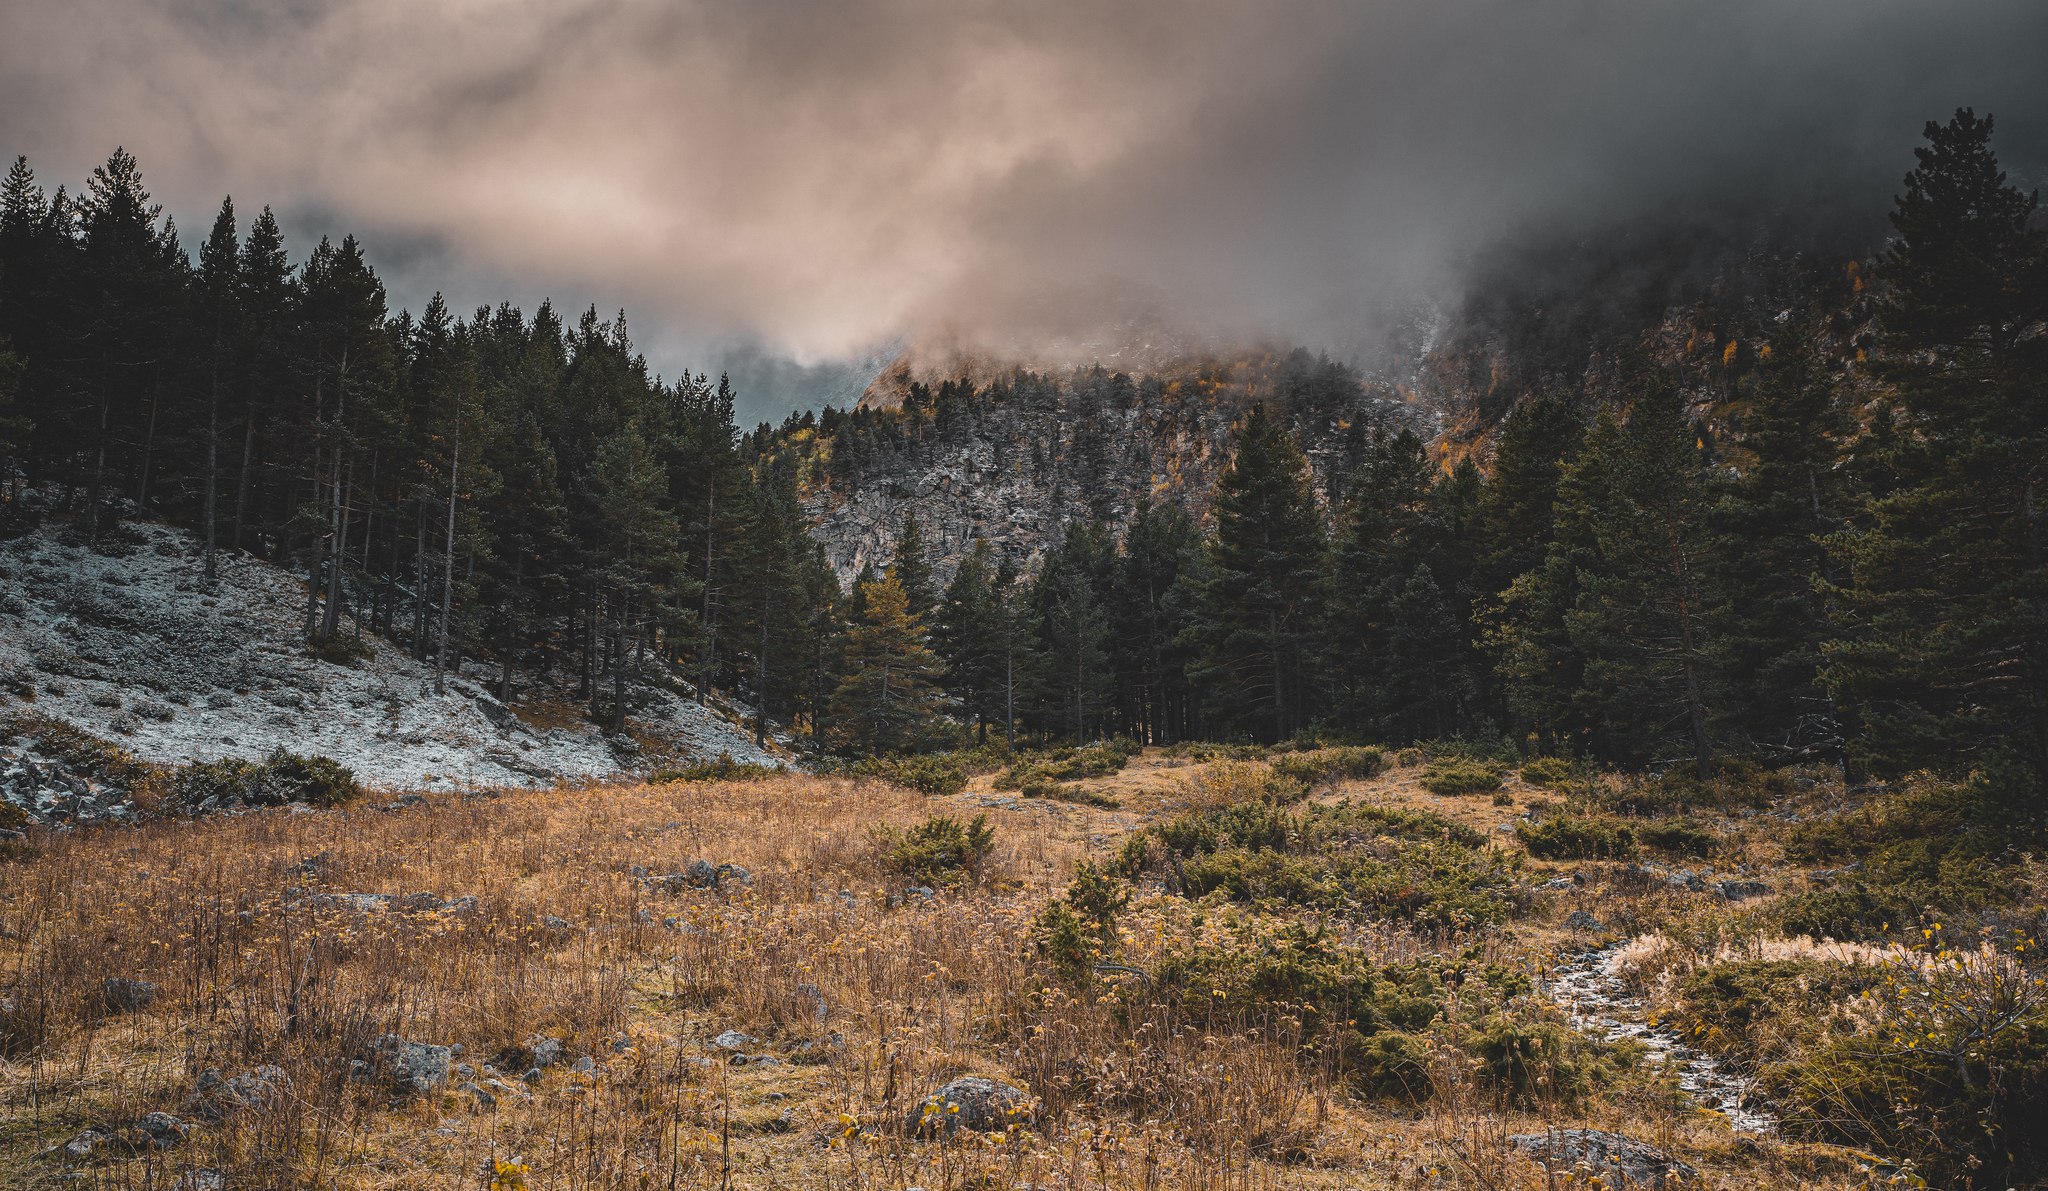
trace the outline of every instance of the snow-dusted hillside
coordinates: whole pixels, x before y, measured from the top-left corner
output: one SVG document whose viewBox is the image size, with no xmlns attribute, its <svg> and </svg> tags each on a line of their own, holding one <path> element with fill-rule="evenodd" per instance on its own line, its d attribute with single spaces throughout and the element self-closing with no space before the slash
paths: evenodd
<svg viewBox="0 0 2048 1191">
<path fill-rule="evenodd" d="M 278 749 L 329 756 L 349 766 L 369 787 L 418 789 L 527 785 L 618 776 L 676 761 L 712 759 L 724 751 L 736 760 L 772 764 L 783 759 L 754 749 L 749 733 L 711 711 L 662 691 L 628 724 L 645 748 L 614 744 L 560 702 L 542 699 L 515 712 L 498 704 L 472 675 L 452 677 L 443 696 L 432 694 L 432 671 L 387 642 L 375 641 L 376 657 L 347 667 L 307 657 L 299 630 L 306 596 L 303 580 L 260 560 L 221 556 L 218 581 L 205 584 L 198 545 L 183 531 L 126 522 L 89 550 L 80 531 L 56 524 L 0 546 L 0 674 L 16 700 L 33 691 L 35 710 L 120 742 L 145 760 L 172 763 L 228 757 L 258 760 Z"/>
</svg>

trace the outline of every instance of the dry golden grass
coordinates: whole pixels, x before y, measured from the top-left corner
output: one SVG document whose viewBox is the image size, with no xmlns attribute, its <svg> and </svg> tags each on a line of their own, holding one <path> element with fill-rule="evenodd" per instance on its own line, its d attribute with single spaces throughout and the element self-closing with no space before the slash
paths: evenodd
<svg viewBox="0 0 2048 1191">
<path fill-rule="evenodd" d="M 40 857 L 0 868 L 0 989 L 12 1033 L 0 1072 L 0 1179 L 21 1186 L 169 1187 L 194 1168 L 221 1168 L 231 1187 L 485 1188 L 484 1165 L 522 1159 L 527 1188 L 810 1187 L 849 1191 L 986 1186 L 1226 1189 L 1383 1186 L 1545 1187 L 1543 1172 L 1500 1151 L 1504 1134 L 1582 1122 L 1669 1144 L 1731 1187 L 1807 1185 L 1848 1171 L 1834 1152 L 1773 1144 L 1748 1152 L 1649 1082 L 1589 1103 L 1576 1115 L 1506 1113 L 1447 1049 L 1418 1105 L 1380 1105 L 1353 1096 L 1321 1071 L 1289 1019 L 1204 1020 L 1141 982 L 1111 978 L 1062 992 L 1035 965 L 1030 923 L 1070 879 L 1075 858 L 1112 852 L 1121 832 L 1184 806 L 1186 768 L 1153 753 L 1114 779 L 1124 811 L 1045 803 L 991 813 L 999 836 L 977 879 L 930 908 L 890 906 L 903 881 L 882 869 L 870 827 L 976 813 L 985 791 L 932 800 L 881 785 L 808 778 L 454 797 L 402 812 L 265 813 L 49 838 Z M 157 1153 L 110 1142 L 83 1165 L 34 1154 L 93 1125 L 113 1132 L 155 1109 L 177 1113 L 206 1068 L 233 1075 L 265 1064 L 283 1068 L 287 1093 Z M 1035 1127 L 947 1146 L 905 1138 L 901 1118 L 928 1093 L 960 1073 L 1024 1085 L 1043 1105 Z M 349 1074 L 383 1034 L 462 1047 L 478 1084 L 499 1077 L 495 1112 L 448 1088 L 421 1098 Z M 1124 919 L 1124 958 L 1141 969 L 1200 925 L 1183 900 L 1143 898 Z M 313 910 L 319 892 L 476 897 L 472 912 Z M 699 858 L 747 867 L 751 885 L 676 893 L 634 880 L 632 866 L 670 873 Z M 557 1067 L 528 1089 L 522 1043 L 538 1033 L 599 1064 L 585 1076 Z M 1432 944 L 1386 927 L 1362 927 L 1347 938 L 1375 962 L 1403 959 Z M 162 997 L 144 1012 L 108 1015 L 100 985 L 107 976 L 154 981 Z M 732 1027 L 784 1063 L 736 1068 L 716 1060 L 705 1040 Z M 1505 962 L 1543 963 L 1544 931 L 1478 939 Z M 1330 794 L 1404 799 L 1412 771 Z M 1514 810 L 1447 798 L 1496 823 Z M 300 864 L 324 853 L 317 877 Z"/>
</svg>

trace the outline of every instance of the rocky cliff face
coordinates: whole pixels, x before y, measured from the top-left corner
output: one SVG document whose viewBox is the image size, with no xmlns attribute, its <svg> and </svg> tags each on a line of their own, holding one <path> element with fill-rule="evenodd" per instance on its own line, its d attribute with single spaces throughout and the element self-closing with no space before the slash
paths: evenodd
<svg viewBox="0 0 2048 1191">
<path fill-rule="evenodd" d="M 1870 254 L 1854 246 L 1794 250 L 1709 229 L 1683 228 L 1633 236 L 1511 247 L 1477 270 L 1466 300 L 1454 310 L 1410 310 L 1390 332 L 1366 375 L 1296 350 L 1264 349 L 1210 356 L 1146 323 L 1061 350 L 1093 350 L 1101 364 L 1024 372 L 1004 351 L 945 343 L 914 345 L 882 371 L 861 400 L 866 408 L 894 411 L 924 402 L 927 416 L 889 415 L 868 435 L 836 438 L 829 465 L 807 469 L 806 507 L 843 583 L 868 563 L 885 565 L 908 513 L 915 509 L 942 580 L 976 537 L 986 538 L 1016 566 L 1025 567 L 1074 521 L 1127 519 L 1141 499 L 1176 500 L 1205 520 L 1210 489 L 1227 459 L 1232 424 L 1257 400 L 1281 417 L 1309 457 L 1322 498 L 1333 508 L 1373 429 L 1410 429 L 1425 438 L 1446 467 L 1469 454 L 1485 468 L 1501 421 L 1523 400 L 1561 390 L 1596 405 L 1626 406 L 1658 374 L 1683 387 L 1694 413 L 1739 462 L 1743 418 L 1766 342 L 1789 326 L 1837 370 L 1843 399 L 1860 410 L 1878 393 L 1866 370 L 1880 333 L 1881 285 L 1872 279 Z M 933 403 L 933 393 L 950 380 L 955 394 Z"/>
<path fill-rule="evenodd" d="M 1184 359 L 1133 375 L 1098 366 L 1054 374 L 999 371 L 991 362 L 948 358 L 920 367 L 908 359 L 886 371 L 863 400 L 868 406 L 899 408 L 913 383 L 931 388 L 964 378 L 972 393 L 944 398 L 930 416 L 887 418 L 870 433 L 837 437 L 830 466 L 811 468 L 805 503 L 833 566 L 846 584 L 868 563 L 885 566 L 909 514 L 915 510 L 942 582 L 978 536 L 1021 569 L 1058 540 L 1064 525 L 1096 518 L 1117 526 L 1143 502 L 1179 501 L 1198 518 L 1206 518 L 1209 493 L 1227 458 L 1233 424 L 1257 401 L 1282 418 L 1303 445 L 1324 498 L 1334 501 L 1375 427 L 1434 436 L 1436 419 L 1389 384 L 1364 382 L 1351 371 L 1300 351 L 1259 350 L 1218 358 Z M 938 369 L 964 365 L 960 375 L 947 376 Z"/>
</svg>

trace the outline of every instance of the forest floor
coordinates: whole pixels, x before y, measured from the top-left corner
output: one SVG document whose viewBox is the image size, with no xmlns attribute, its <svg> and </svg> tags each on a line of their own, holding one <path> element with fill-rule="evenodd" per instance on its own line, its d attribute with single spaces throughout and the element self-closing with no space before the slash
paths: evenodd
<svg viewBox="0 0 2048 1191">
<path fill-rule="evenodd" d="M 90 547 L 76 527 L 56 522 L 0 546 L 0 671 L 16 697 L 33 699 L 34 709 L 120 743 L 146 762 L 177 763 L 233 758 L 261 761 L 277 749 L 329 756 L 350 767 L 367 787 L 393 791 L 515 786 L 552 787 L 557 781 L 618 780 L 670 764 L 709 761 L 726 752 L 736 761 L 775 765 L 791 758 L 780 746 L 757 750 L 734 708 L 706 707 L 665 691 L 647 690 L 647 705 L 627 718 L 635 749 L 623 752 L 589 720 L 574 696 L 573 674 L 547 681 L 522 673 L 511 714 L 496 701 L 496 674 L 473 660 L 444 679 L 445 694 L 435 694 L 433 666 L 378 638 L 368 656 L 341 663 L 315 659 L 304 648 L 305 578 L 252 556 L 220 553 L 218 579 L 204 580 L 198 543 L 183 530 L 137 522 L 121 522 Z M 355 626 L 344 616 L 341 635 L 353 638 Z"/>
<path fill-rule="evenodd" d="M 1597 1168 L 1549 1174 L 1509 1137 L 1582 1126 L 1617 1132 L 1721 1188 L 1866 1186 L 1874 1162 L 1856 1151 L 1736 1132 L 1624 1045 L 1587 1096 L 1503 1096 L 1435 1021 L 1414 1083 L 1400 1091 L 1359 1085 L 1301 1048 L 1297 1018 L 1205 1015 L 1149 976 L 1048 983 L 1036 923 L 1088 857 L 1105 864 L 1131 836 L 1183 812 L 1200 766 L 1153 750 L 1095 786 L 1123 801 L 1119 810 L 1001 794 L 983 777 L 958 795 L 933 799 L 880 783 L 793 775 L 751 781 L 447 794 L 390 815 L 268 812 L 50 835 L 0 869 L 0 1180 L 14 1186 L 424 1188 L 808 1187 L 869 1191 L 974 1188 L 1532 1188 L 1588 1185 Z M 1507 924 L 1449 932 L 1356 921 L 1339 931 L 1343 951 L 1386 973 L 1450 958 L 1536 981 L 1513 1009 L 1536 1023 L 1565 1021 L 1542 977 L 1616 937 L 1568 929 L 1566 915 L 1586 908 L 1640 936 L 1703 898 L 1616 881 L 1611 865 L 1551 864 L 1525 857 L 1508 825 L 1542 793 L 1510 784 L 1512 806 L 1428 794 L 1413 767 L 1316 791 L 1317 802 L 1424 808 L 1487 833 L 1485 851 L 1520 859 L 1512 877 L 1524 908 Z M 1126 970 L 1163 973 L 1205 938 L 1245 964 L 1271 952 L 1287 919 L 1327 924 L 1329 915 L 1250 912 L 1216 895 L 1189 900 L 1152 872 L 1137 877 L 1113 953 Z M 967 1074 L 1029 1090 L 1027 1124 L 948 1144 L 913 1139 L 904 1129 L 929 1094 Z M 983 814 L 995 825 L 993 851 L 929 900 L 909 893 L 889 849 L 920 822 Z M 665 877 L 698 861 L 745 869 L 708 888 Z M 130 1006 L 108 979 L 153 983 L 153 1000 Z M 1738 853 L 1769 881 L 1789 882 L 1757 848 Z M 399 1041 L 460 1052 L 421 1051 L 411 1068 Z M 1761 838 L 1755 818 L 1728 822 Z M 1805 792 L 1807 808 L 1839 792 Z"/>
</svg>

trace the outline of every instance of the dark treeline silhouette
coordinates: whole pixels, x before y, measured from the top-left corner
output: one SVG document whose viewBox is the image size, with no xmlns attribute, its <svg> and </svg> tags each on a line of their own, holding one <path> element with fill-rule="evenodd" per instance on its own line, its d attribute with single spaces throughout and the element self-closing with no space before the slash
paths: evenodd
<svg viewBox="0 0 2048 1191">
<path fill-rule="evenodd" d="M 1462 734 L 1621 764 L 1842 760 L 1861 772 L 1972 775 L 2035 809 L 2048 760 L 2048 574 L 2042 562 L 2040 471 L 2048 454 L 2048 264 L 2032 198 L 2005 184 L 1990 148 L 1991 123 L 1964 111 L 1927 131 L 1876 274 L 1883 330 L 1864 369 L 1885 382 L 1877 401 L 1849 400 L 1844 368 L 1796 318 L 1725 359 L 1741 371 L 1739 432 L 1718 435 L 1696 419 L 1683 376 L 1651 370 L 1621 402 L 1558 395 L 1519 403 L 1501 422 L 1486 475 L 1469 456 L 1446 468 L 1413 433 L 1364 433 L 1320 483 L 1282 420 L 1256 405 L 1240 419 L 1204 525 L 1171 502 L 1076 521 L 1028 574 L 977 541 L 941 587 L 912 517 L 887 568 L 843 591 L 806 529 L 799 492 L 1056 382 L 1022 373 L 990 385 L 915 386 L 901 409 L 808 412 L 740 436 L 727 384 L 651 377 L 618 319 L 499 309 L 392 316 L 356 241 L 323 242 L 294 270 L 267 210 L 243 231 L 228 203 L 194 260 L 150 202 L 132 158 L 118 152 L 78 197 L 45 196 L 21 161 L 7 179 L 0 235 L 0 370 L 13 532 L 46 508 L 99 535 L 131 508 L 194 528 L 209 554 L 248 549 L 306 574 L 305 634 L 317 652 L 373 633 L 421 655 L 487 661 L 506 695 L 531 676 L 554 674 L 614 726 L 652 681 L 737 692 L 756 719 L 785 718 L 838 751 L 934 748 L 972 732 L 1069 740 L 1342 737 L 1392 743 Z M 1341 368 L 1309 360 L 1298 378 L 1311 398 L 1355 388 Z"/>
</svg>

